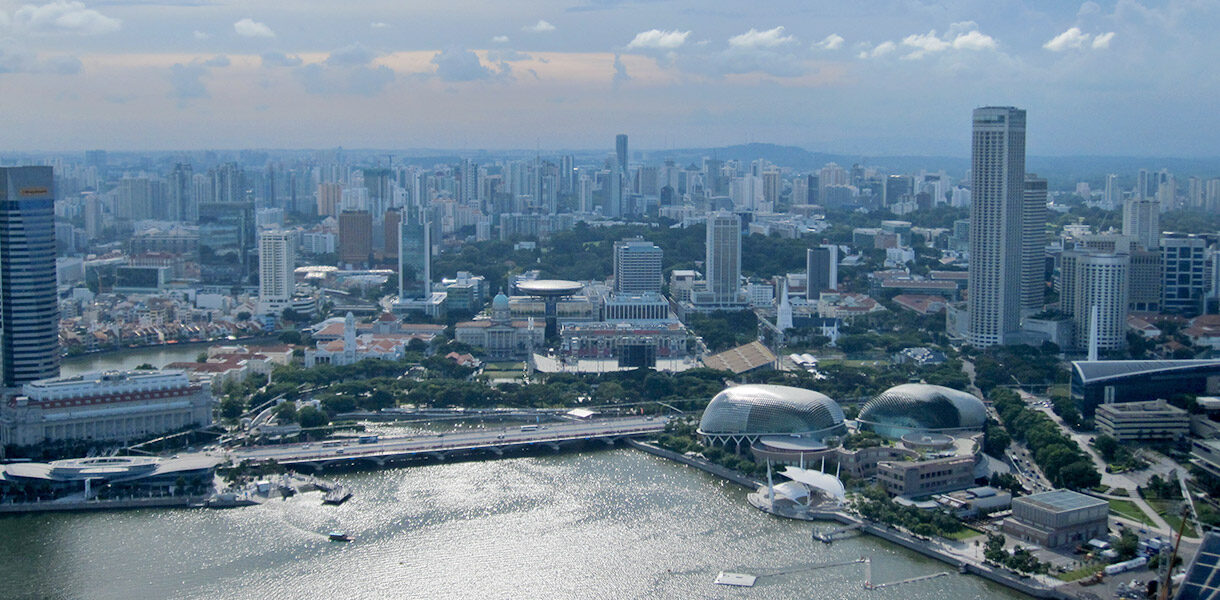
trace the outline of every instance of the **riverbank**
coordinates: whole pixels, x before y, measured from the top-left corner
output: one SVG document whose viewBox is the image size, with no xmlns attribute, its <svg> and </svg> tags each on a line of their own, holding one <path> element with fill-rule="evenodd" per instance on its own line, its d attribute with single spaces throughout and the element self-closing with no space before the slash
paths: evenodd
<svg viewBox="0 0 1220 600">
<path fill-rule="evenodd" d="M 124 348 L 114 348 L 61 358 L 61 376 L 72 376 L 87 372 L 106 370 L 127 370 L 146 363 L 159 368 L 173 362 L 194 361 L 201 350 L 218 345 L 277 343 L 278 337 L 263 335 L 230 340 L 226 338 L 207 341 L 186 342 L 171 344 L 157 344 Z"/>
</svg>

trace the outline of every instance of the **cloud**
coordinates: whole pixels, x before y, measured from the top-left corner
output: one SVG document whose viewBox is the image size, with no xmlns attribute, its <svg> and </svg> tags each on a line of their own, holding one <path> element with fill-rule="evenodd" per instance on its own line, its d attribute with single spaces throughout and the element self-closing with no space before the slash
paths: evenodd
<svg viewBox="0 0 1220 600">
<path fill-rule="evenodd" d="M 814 47 L 831 51 L 840 49 L 845 41 L 845 39 L 837 34 L 832 33 L 822 40 L 813 44 Z"/>
<path fill-rule="evenodd" d="M 229 58 L 225 55 L 218 55 L 203 62 L 203 66 L 221 68 L 230 66 L 231 62 Z"/>
<path fill-rule="evenodd" d="M 487 60 L 498 63 L 531 60 L 533 57 L 528 54 L 509 49 L 492 49 L 487 51 Z"/>
<path fill-rule="evenodd" d="M 200 78 L 208 73 L 207 68 L 197 62 L 188 64 L 176 63 L 170 67 L 170 81 L 172 89 L 169 97 L 184 101 L 192 99 L 209 98 L 210 95 Z"/>
<path fill-rule="evenodd" d="M 302 60 L 297 56 L 289 55 L 279 52 L 268 52 L 261 55 L 262 66 L 267 67 L 296 67 L 302 65 Z"/>
<path fill-rule="evenodd" d="M 63 75 L 69 75 L 79 73 L 82 69 L 82 63 L 77 57 L 70 55 L 58 55 L 41 60 L 37 54 L 11 40 L 0 39 L 0 74 L 9 73 L 49 73 Z"/>
<path fill-rule="evenodd" d="M 1100 13 L 1101 9 L 1100 5 L 1090 0 L 1082 3 L 1077 13 L 1077 17 L 1083 17 L 1088 15 Z"/>
<path fill-rule="evenodd" d="M 1109 32 L 1097 35 L 1092 42 L 1092 47 L 1095 49 L 1105 49 L 1109 47 L 1111 41 L 1115 35 L 1115 32 Z"/>
<path fill-rule="evenodd" d="M 731 47 L 744 48 L 773 48 L 795 42 L 795 36 L 784 36 L 784 26 L 779 26 L 770 30 L 761 31 L 751 28 L 748 32 L 731 37 L 728 42 Z"/>
<path fill-rule="evenodd" d="M 859 54 L 859 58 L 863 59 L 872 58 L 877 58 L 885 56 L 897 50 L 897 45 L 891 41 L 886 41 L 879 44 L 870 51 L 866 49 L 861 51 Z"/>
<path fill-rule="evenodd" d="M 1042 46 L 1044 48 L 1053 52 L 1061 52 L 1070 49 L 1078 49 L 1083 47 L 1089 40 L 1091 36 L 1082 32 L 1078 27 L 1072 27 L 1051 39 Z"/>
<path fill-rule="evenodd" d="M 42 70 L 47 72 L 64 75 L 70 75 L 79 73 L 82 69 L 82 63 L 77 57 L 69 55 L 63 55 L 49 58 L 42 62 Z"/>
<path fill-rule="evenodd" d="M 509 42 L 509 37 L 504 35 L 498 35 L 491 38 L 491 42 L 501 44 Z"/>
<path fill-rule="evenodd" d="M 193 34 L 194 39 L 201 41 L 209 39 L 212 37 L 211 34 L 201 31 L 195 30 Z"/>
<path fill-rule="evenodd" d="M 374 22 L 369 26 L 374 29 L 385 29 L 390 27 L 390 25 L 384 22 Z"/>
<path fill-rule="evenodd" d="M 308 93 L 321 95 L 342 94 L 373 96 L 381 92 L 396 76 L 395 72 L 387 66 L 382 65 L 374 67 L 354 65 L 336 66 L 323 63 L 314 63 L 297 68 L 296 73 Z"/>
<path fill-rule="evenodd" d="M 106 16 L 95 10 L 86 8 L 82 2 L 62 0 L 57 0 L 40 6 L 27 4 L 18 9 L 12 16 L 12 25 L 16 29 L 38 34 L 55 34 L 64 33 L 86 35 L 93 35 L 111 33 L 120 30 L 121 20 Z"/>
<path fill-rule="evenodd" d="M 359 43 L 355 43 L 348 46 L 332 51 L 325 61 L 327 65 L 336 66 L 357 66 L 366 65 L 376 58 L 378 54 Z"/>
<path fill-rule="evenodd" d="M 627 46 L 628 49 L 637 48 L 660 49 L 675 49 L 682 46 L 686 41 L 692 31 L 666 31 L 654 29 L 637 34 Z"/>
<path fill-rule="evenodd" d="M 926 56 L 950 50 L 964 50 L 971 51 L 992 50 L 998 47 L 994 39 L 978 31 L 976 23 L 969 21 L 952 24 L 944 37 L 939 37 L 934 29 L 926 34 L 914 34 L 906 37 L 901 41 L 902 45 L 914 49 L 902 57 L 905 60 L 918 60 Z"/>
<path fill-rule="evenodd" d="M 432 58 L 431 63 L 436 66 L 436 74 L 442 81 L 453 82 L 463 82 L 489 79 L 494 75 L 491 70 L 482 65 L 477 55 L 473 52 L 456 47 L 449 47 L 439 52 Z"/>
<path fill-rule="evenodd" d="M 244 37 L 259 38 L 272 38 L 276 36 L 275 32 L 264 23 L 255 21 L 250 18 L 244 18 L 234 23 L 234 31 L 239 35 Z"/>
<path fill-rule="evenodd" d="M 613 65 L 614 73 L 612 80 L 612 84 L 616 90 L 621 85 L 631 80 L 631 79 L 619 54 L 615 54 Z"/>
<path fill-rule="evenodd" d="M 536 24 L 523 27 L 522 30 L 527 32 L 536 33 L 543 33 L 555 31 L 556 27 L 550 23 L 544 20 L 539 20 Z"/>
</svg>

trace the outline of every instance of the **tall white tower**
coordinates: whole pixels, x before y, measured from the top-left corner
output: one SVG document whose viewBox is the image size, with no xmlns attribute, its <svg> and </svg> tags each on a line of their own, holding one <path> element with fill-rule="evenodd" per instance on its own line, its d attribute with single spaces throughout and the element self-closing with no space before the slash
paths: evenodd
<svg viewBox="0 0 1220 600">
<path fill-rule="evenodd" d="M 294 271 L 295 263 L 294 237 L 292 233 L 283 231 L 265 231 L 260 234 L 259 243 L 259 309 L 264 314 L 279 314 L 289 306 L 295 289 Z"/>
<path fill-rule="evenodd" d="M 984 107 L 973 111 L 972 160 L 972 196 L 967 341 L 978 348 L 1006 343 L 1012 334 L 1019 331 L 1025 231 L 1023 227 L 1026 111 L 1011 107 Z"/>
</svg>

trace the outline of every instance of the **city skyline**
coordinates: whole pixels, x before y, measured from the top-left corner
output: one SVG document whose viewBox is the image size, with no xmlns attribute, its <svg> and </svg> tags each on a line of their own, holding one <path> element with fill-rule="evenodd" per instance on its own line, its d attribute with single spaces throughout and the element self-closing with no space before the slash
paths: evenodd
<svg viewBox="0 0 1220 600">
<path fill-rule="evenodd" d="M 601 147 L 614 133 L 629 133 L 634 148 L 696 147 L 762 141 L 840 152 L 961 156 L 969 145 L 956 116 L 975 106 L 1013 103 L 1041 115 L 1031 154 L 1147 155 L 1151 156 L 1220 155 L 1220 143 L 1205 134 L 1218 123 L 1208 104 L 1220 82 L 1202 59 L 1215 54 L 1218 8 L 1175 0 L 1148 7 L 1130 0 L 1045 7 L 1004 4 L 783 3 L 749 8 L 675 1 L 651 3 L 646 15 L 630 2 L 536 2 L 503 7 L 422 5 L 294 6 L 207 3 L 57 2 L 0 5 L 0 77 L 8 83 L 0 108 L 11 116 L 6 150 L 161 149 L 280 147 L 421 147 L 456 148 Z M 1170 94 L 1188 81 L 1193 94 Z"/>
</svg>

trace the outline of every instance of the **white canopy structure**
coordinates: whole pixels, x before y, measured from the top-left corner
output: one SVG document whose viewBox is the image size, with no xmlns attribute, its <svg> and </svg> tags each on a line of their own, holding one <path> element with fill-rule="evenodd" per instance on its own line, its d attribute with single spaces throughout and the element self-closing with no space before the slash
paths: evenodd
<svg viewBox="0 0 1220 600">
<path fill-rule="evenodd" d="M 787 466 L 780 474 L 811 489 L 818 490 L 827 496 L 842 502 L 845 498 L 845 488 L 842 482 L 834 475 L 815 470 L 803 469 L 791 466 Z"/>
</svg>

